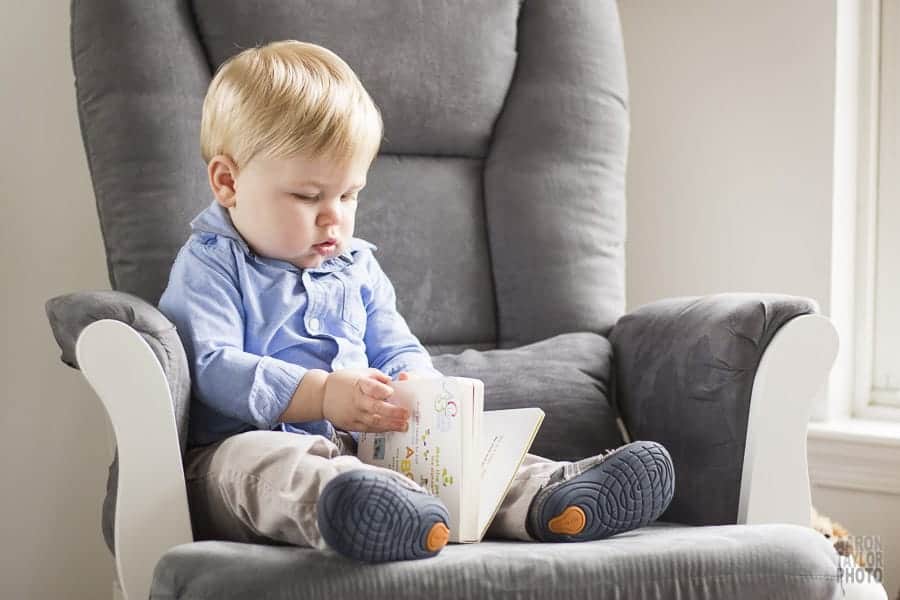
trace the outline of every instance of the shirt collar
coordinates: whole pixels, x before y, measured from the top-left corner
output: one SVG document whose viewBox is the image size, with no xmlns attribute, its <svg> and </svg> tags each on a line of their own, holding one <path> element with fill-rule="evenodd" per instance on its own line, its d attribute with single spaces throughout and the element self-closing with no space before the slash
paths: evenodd
<svg viewBox="0 0 900 600">
<path fill-rule="evenodd" d="M 302 269 L 286 261 L 258 255 L 250 249 L 246 242 L 234 226 L 227 210 L 214 199 L 210 205 L 205 209 L 190 222 L 191 232 L 202 232 L 222 236 L 234 240 L 248 257 L 259 262 L 299 272 L 306 271 L 312 273 L 325 273 L 340 270 L 353 263 L 357 252 L 367 248 L 372 251 L 377 250 L 377 246 L 361 238 L 352 237 L 348 246 L 341 254 L 330 258 L 322 262 L 318 267 Z"/>
</svg>

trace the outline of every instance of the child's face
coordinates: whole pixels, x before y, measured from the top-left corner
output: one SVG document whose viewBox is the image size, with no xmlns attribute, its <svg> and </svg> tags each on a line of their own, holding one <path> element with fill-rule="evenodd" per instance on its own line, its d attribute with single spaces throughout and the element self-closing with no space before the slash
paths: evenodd
<svg viewBox="0 0 900 600">
<path fill-rule="evenodd" d="M 358 192 L 365 184 L 369 163 L 363 160 L 341 165 L 324 157 L 318 158 L 302 155 L 286 159 L 256 157 L 239 171 L 228 155 L 219 155 L 210 160 L 208 167 L 210 183 L 219 203 L 228 209 L 235 227 L 253 251 L 260 255 L 289 262 L 300 268 L 318 267 L 324 260 L 344 252 L 353 234 Z M 315 246 L 329 239 L 336 241 L 332 246 Z"/>
</svg>

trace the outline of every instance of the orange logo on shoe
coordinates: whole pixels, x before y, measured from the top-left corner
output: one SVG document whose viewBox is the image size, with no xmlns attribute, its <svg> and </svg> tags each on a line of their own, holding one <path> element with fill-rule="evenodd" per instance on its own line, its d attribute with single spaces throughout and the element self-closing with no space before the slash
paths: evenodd
<svg viewBox="0 0 900 600">
<path fill-rule="evenodd" d="M 426 540 L 426 549 L 431 552 L 434 552 L 441 549 L 447 544 L 449 537 L 449 529 L 443 522 L 438 522 L 431 527 Z"/>
<path fill-rule="evenodd" d="M 582 509 L 576 506 L 569 506 L 559 515 L 555 517 L 548 522 L 549 531 L 558 534 L 572 535 L 580 533 L 584 529 L 586 522 L 586 517 Z"/>
</svg>

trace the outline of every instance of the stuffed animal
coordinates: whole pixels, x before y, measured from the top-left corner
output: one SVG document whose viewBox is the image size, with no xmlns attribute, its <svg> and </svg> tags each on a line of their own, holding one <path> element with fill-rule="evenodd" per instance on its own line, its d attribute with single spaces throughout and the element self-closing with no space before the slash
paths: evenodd
<svg viewBox="0 0 900 600">
<path fill-rule="evenodd" d="M 811 526 L 831 541 L 837 553 L 843 557 L 853 565 L 869 569 L 876 568 L 880 569 L 880 565 L 867 565 L 862 558 L 863 553 L 867 555 L 872 553 L 865 553 L 863 548 L 854 548 L 851 535 L 841 524 L 818 512 L 815 507 L 811 507 Z M 855 581 L 842 583 L 842 599 L 847 600 L 888 600 L 886 592 L 880 581 L 871 579 L 864 581 Z M 899 594 L 896 600 L 900 600 Z"/>
<path fill-rule="evenodd" d="M 814 507 L 811 507 L 811 516 L 812 514 L 811 526 L 822 534 L 831 541 L 838 554 L 842 556 L 849 556 L 855 564 L 865 567 L 866 565 L 860 564 L 860 557 L 854 551 L 850 538 L 850 534 L 844 526 L 828 517 L 819 513 Z"/>
</svg>

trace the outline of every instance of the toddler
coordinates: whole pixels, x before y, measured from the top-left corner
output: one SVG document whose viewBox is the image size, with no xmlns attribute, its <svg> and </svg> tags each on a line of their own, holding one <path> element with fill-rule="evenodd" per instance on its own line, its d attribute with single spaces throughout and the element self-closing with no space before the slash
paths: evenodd
<svg viewBox="0 0 900 600">
<path fill-rule="evenodd" d="M 201 146 L 214 201 L 191 222 L 192 233 L 177 255 L 158 307 L 177 327 L 188 356 L 192 381 L 192 401 L 185 475 L 195 537 L 327 548 L 353 559 L 370 562 L 426 558 L 438 554 L 448 541 L 448 513 L 442 502 L 410 479 L 384 468 L 363 464 L 355 455 L 359 432 L 406 431 L 408 412 L 390 401 L 394 379 L 441 375 L 396 308 L 395 290 L 375 256 L 376 246 L 353 235 L 357 205 L 370 165 L 379 151 L 383 125 L 379 111 L 353 71 L 334 53 L 317 45 L 288 40 L 244 50 L 221 65 L 209 87 L 202 111 Z M 675 477 L 668 452 L 658 443 L 640 441 L 576 462 L 556 462 L 528 453 L 489 530 L 488 536 L 545 541 L 595 540 L 640 527 L 658 518 L 672 499 Z"/>
</svg>

